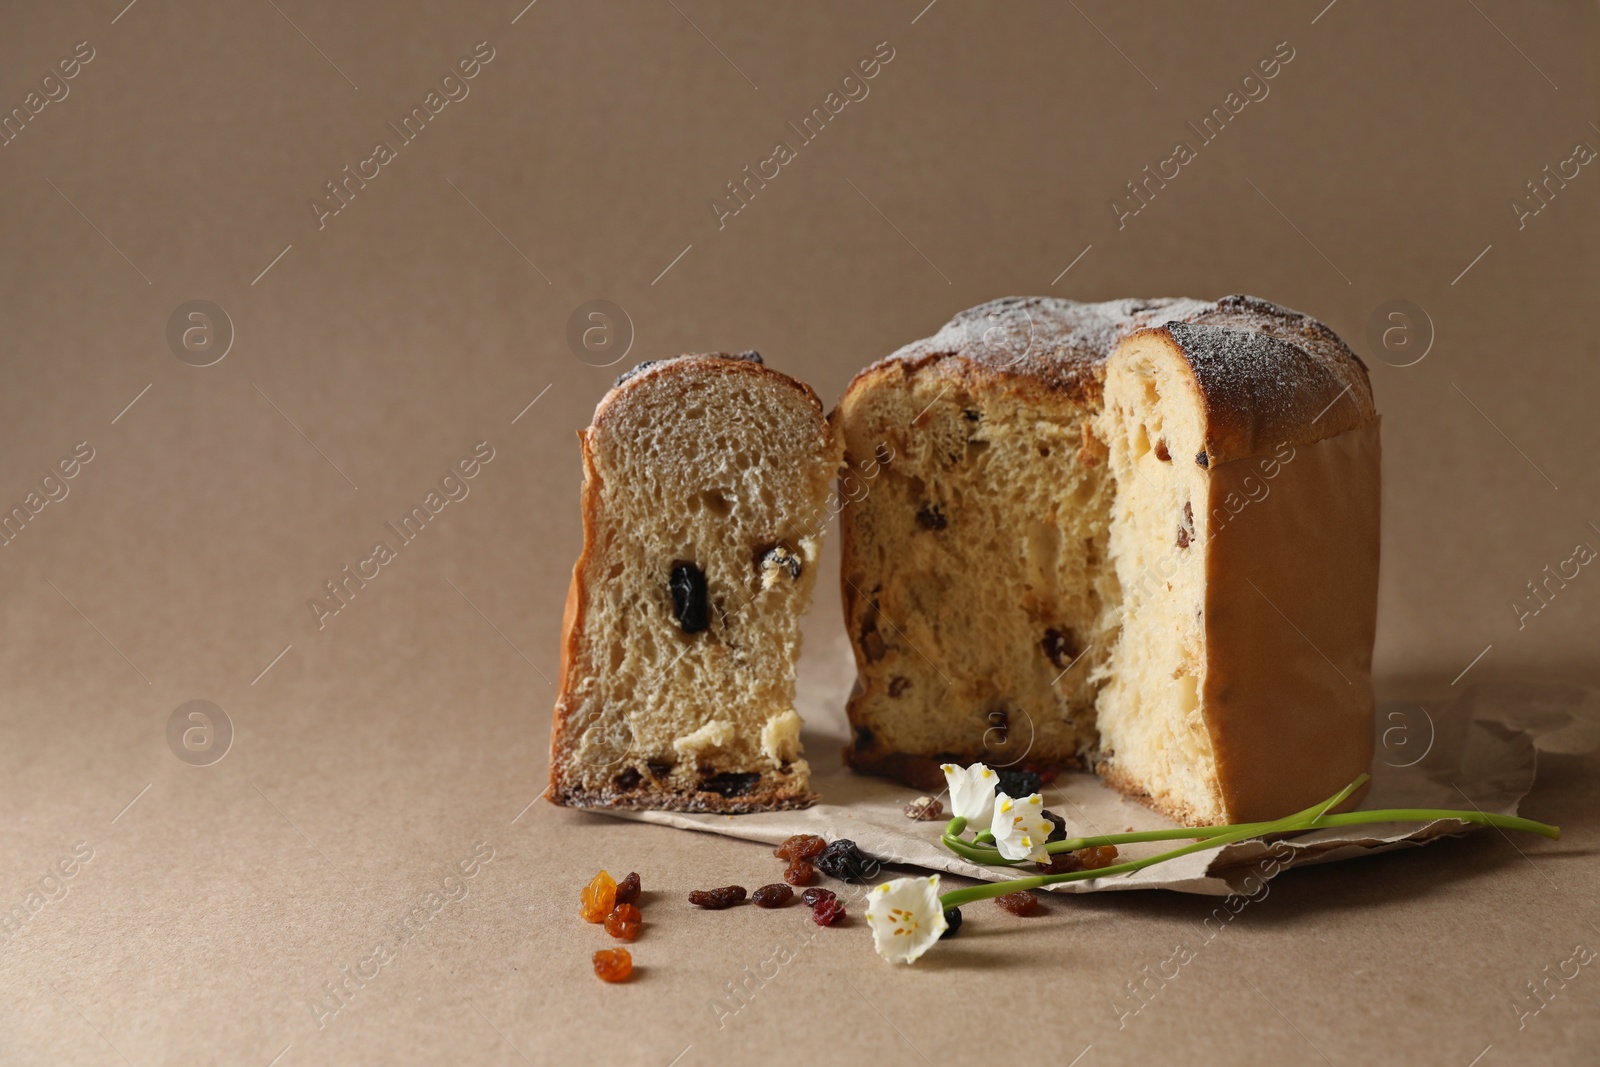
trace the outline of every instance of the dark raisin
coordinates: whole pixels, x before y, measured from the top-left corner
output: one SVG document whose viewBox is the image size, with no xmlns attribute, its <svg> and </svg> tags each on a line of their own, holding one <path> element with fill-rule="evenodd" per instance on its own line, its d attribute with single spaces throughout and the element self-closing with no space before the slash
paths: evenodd
<svg viewBox="0 0 1600 1067">
<path fill-rule="evenodd" d="M 804 890 L 801 899 L 807 906 L 814 907 L 821 902 L 835 899 L 836 895 L 832 891 L 825 888 L 817 887 Z"/>
<path fill-rule="evenodd" d="M 940 506 L 936 504 L 924 504 L 919 509 L 916 515 L 916 519 L 919 525 L 928 530 L 941 530 L 946 528 L 948 521 Z"/>
<path fill-rule="evenodd" d="M 1178 548 L 1187 548 L 1194 536 L 1194 520 L 1191 503 L 1186 501 L 1183 511 L 1183 517 L 1178 527 L 1176 541 Z"/>
<path fill-rule="evenodd" d="M 842 924 L 846 916 L 846 909 L 844 904 L 835 898 L 831 898 L 821 902 L 814 907 L 812 917 L 814 922 L 820 926 L 834 926 Z"/>
<path fill-rule="evenodd" d="M 818 835 L 798 834 L 788 838 L 774 850 L 774 856 L 787 860 L 808 860 L 822 852 L 827 846 L 826 840 Z"/>
<path fill-rule="evenodd" d="M 630 767 L 617 775 L 615 779 L 615 785 L 618 790 L 626 792 L 636 789 L 642 781 L 642 776 L 638 769 Z"/>
<path fill-rule="evenodd" d="M 1192 508 L 1192 502 L 1186 501 L 1183 511 L 1184 515 L 1184 525 L 1193 531 L 1194 525 L 1194 518 Z"/>
<path fill-rule="evenodd" d="M 851 839 L 838 839 L 827 846 L 815 861 L 815 866 L 830 876 L 848 882 L 865 882 L 876 875 L 881 865 L 877 860 L 862 853 Z"/>
<path fill-rule="evenodd" d="M 754 350 L 746 350 L 730 358 L 760 364 L 764 362 L 758 351 Z"/>
<path fill-rule="evenodd" d="M 1159 461 L 1166 462 L 1170 462 L 1171 455 L 1165 440 L 1160 438 L 1155 445 L 1154 452 Z"/>
<path fill-rule="evenodd" d="M 756 906 L 767 909 L 781 907 L 789 903 L 794 895 L 794 891 L 789 885 L 781 883 L 772 883 L 758 888 L 752 895 L 751 899 Z"/>
<path fill-rule="evenodd" d="M 1014 915 L 1021 916 L 1028 916 L 1036 913 L 1039 907 L 1039 897 L 1031 891 L 1022 890 L 995 898 L 995 903 L 1002 909 Z"/>
<path fill-rule="evenodd" d="M 1206 451 L 1197 452 L 1195 459 L 1196 463 L 1204 469 L 1209 469 L 1209 461 Z"/>
<path fill-rule="evenodd" d="M 902 676 L 896 676 L 892 678 L 888 687 L 888 695 L 892 698 L 898 698 L 911 684 L 909 680 Z"/>
<path fill-rule="evenodd" d="M 1190 540 L 1189 531 L 1181 524 L 1177 527 L 1176 542 L 1177 547 L 1184 550 L 1189 546 Z"/>
<path fill-rule="evenodd" d="M 1064 670 L 1079 654 L 1076 637 L 1070 629 L 1061 629 L 1051 628 L 1046 630 L 1040 646 L 1054 666 Z"/>
<path fill-rule="evenodd" d="M 636 904 L 641 894 L 641 883 L 640 876 L 635 872 L 631 872 L 617 885 L 614 903 L 618 905 L 625 904 Z"/>
<path fill-rule="evenodd" d="M 671 773 L 674 765 L 670 762 L 658 761 L 647 761 L 646 767 L 650 775 L 658 780 L 665 780 Z"/>
<path fill-rule="evenodd" d="M 1066 840 L 1066 824 L 1064 818 L 1046 809 L 1041 811 L 1042 816 L 1051 822 L 1053 828 L 1047 838 L 1047 843 Z"/>
<path fill-rule="evenodd" d="M 781 544 L 768 549 L 758 560 L 757 569 L 764 576 L 769 571 L 787 573 L 791 579 L 799 579 L 802 569 L 802 558 L 796 553 Z"/>
<path fill-rule="evenodd" d="M 675 617 L 684 633 L 691 634 L 705 631 L 709 626 L 709 611 L 706 580 L 702 571 L 691 562 L 677 562 L 672 567 L 669 585 Z"/>
<path fill-rule="evenodd" d="M 960 929 L 964 918 L 959 908 L 944 909 L 943 915 L 948 927 L 941 935 L 942 940 L 956 935 Z"/>
<path fill-rule="evenodd" d="M 1041 776 L 1034 771 L 1014 769 L 996 769 L 997 791 L 1003 791 L 1009 796 L 1016 798 L 1025 797 L 1042 790 L 1043 782 Z"/>
<path fill-rule="evenodd" d="M 1052 874 L 1069 873 L 1078 871 L 1083 869 L 1083 865 L 1077 853 L 1052 853 L 1049 862 L 1035 864 L 1041 873 Z"/>
<path fill-rule="evenodd" d="M 722 910 L 742 902 L 746 898 L 747 892 L 743 886 L 728 886 L 709 890 L 699 890 L 691 891 L 688 898 L 690 903 L 709 910 Z"/>
<path fill-rule="evenodd" d="M 964 409 L 964 417 L 970 422 L 978 422 L 980 418 L 980 414 L 978 411 L 971 409 Z"/>
<path fill-rule="evenodd" d="M 908 818 L 919 821 L 935 821 L 943 815 L 943 804 L 937 799 L 930 796 L 922 796 L 912 801 L 905 806 L 904 813 Z"/>
<path fill-rule="evenodd" d="M 867 726 L 856 726 L 855 731 L 855 738 L 854 745 L 857 750 L 864 750 L 869 749 L 873 746 L 875 739 L 875 733 Z"/>
<path fill-rule="evenodd" d="M 703 779 L 700 787 L 702 791 L 711 792 L 730 798 L 744 795 L 750 792 L 760 781 L 760 774 L 756 772 L 722 772 Z"/>
<path fill-rule="evenodd" d="M 793 860 L 786 867 L 784 873 L 784 882 L 794 886 L 806 886 L 812 884 L 817 879 L 817 870 L 813 865 L 804 860 Z"/>
<path fill-rule="evenodd" d="M 877 662 L 883 658 L 887 650 L 886 644 L 877 627 L 875 618 L 868 618 L 862 624 L 860 634 L 860 646 L 864 655 L 868 662 Z"/>
</svg>

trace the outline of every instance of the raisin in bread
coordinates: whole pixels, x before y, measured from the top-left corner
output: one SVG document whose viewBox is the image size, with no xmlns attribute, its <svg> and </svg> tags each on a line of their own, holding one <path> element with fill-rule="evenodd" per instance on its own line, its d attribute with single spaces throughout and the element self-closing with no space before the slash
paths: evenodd
<svg viewBox="0 0 1600 1067">
<path fill-rule="evenodd" d="M 842 591 L 859 677 L 848 710 L 855 737 L 845 756 L 858 768 L 907 776 L 936 759 L 1092 767 L 1116 788 L 1187 824 L 1272 818 L 1316 802 L 1369 768 L 1372 750 L 1370 665 L 1376 613 L 1379 488 L 1378 421 L 1364 364 L 1328 329 L 1303 315 L 1248 296 L 1217 301 L 1126 300 L 1097 304 L 1014 298 L 981 306 L 857 375 L 835 413 L 850 464 L 890 455 L 868 492 L 846 502 L 842 528 Z"/>
<path fill-rule="evenodd" d="M 552 734 L 549 800 L 559 804 L 731 812 L 802 806 L 812 801 L 793 703 L 801 616 L 810 601 L 840 448 L 814 391 L 746 354 L 691 355 L 642 365 L 619 378 L 582 434 L 584 543 L 569 589 L 563 632 L 562 665 Z"/>
</svg>

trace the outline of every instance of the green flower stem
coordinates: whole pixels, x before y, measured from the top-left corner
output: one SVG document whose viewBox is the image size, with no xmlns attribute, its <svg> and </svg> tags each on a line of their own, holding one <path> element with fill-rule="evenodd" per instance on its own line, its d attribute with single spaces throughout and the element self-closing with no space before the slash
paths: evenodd
<svg viewBox="0 0 1600 1067">
<path fill-rule="evenodd" d="M 1297 831 L 1336 827 L 1401 822 L 1429 822 L 1448 819 L 1479 826 L 1489 826 L 1538 834 L 1553 840 L 1560 839 L 1560 828 L 1525 818 L 1483 812 L 1446 809 L 1380 809 L 1324 815 L 1309 821 Z M 1074 852 L 1084 848 L 1156 841 L 1210 839 L 1248 829 L 1254 834 L 1265 833 L 1268 822 L 1249 823 L 1135 832 L 1074 838 L 1047 844 L 1047 851 L 1052 854 Z M 944 843 L 953 851 L 974 862 L 992 865 L 1013 865 L 1023 862 L 1004 859 L 992 845 L 961 840 L 947 828 Z"/>
<path fill-rule="evenodd" d="M 948 909 L 967 903 L 1058 883 L 1130 873 L 1184 855 L 1250 838 L 1261 834 L 1298 830 L 1322 817 L 1327 810 L 1338 805 L 1367 780 L 1368 776 L 1364 774 L 1327 800 L 1279 820 L 1264 824 L 1248 824 L 1234 828 L 1229 832 L 1154 856 L 1096 869 L 1051 875 L 1040 875 L 956 890 L 940 895 L 941 908 Z"/>
</svg>

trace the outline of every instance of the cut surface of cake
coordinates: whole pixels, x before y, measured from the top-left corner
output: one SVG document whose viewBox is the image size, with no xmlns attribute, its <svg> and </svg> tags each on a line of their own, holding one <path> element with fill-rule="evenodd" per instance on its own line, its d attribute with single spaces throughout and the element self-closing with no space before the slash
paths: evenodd
<svg viewBox="0 0 1600 1067">
<path fill-rule="evenodd" d="M 793 708 L 801 616 L 810 601 L 840 449 L 814 391 L 747 354 L 690 355 L 641 365 L 619 378 L 582 434 L 584 544 L 568 591 L 547 800 L 563 805 L 734 812 L 801 806 L 813 800 L 799 739 L 800 718 Z"/>
<path fill-rule="evenodd" d="M 858 375 L 835 412 L 850 463 L 891 454 L 868 494 L 845 501 L 841 587 L 859 675 L 848 709 L 854 736 L 845 755 L 858 768 L 906 776 L 937 760 L 1093 768 L 1119 789 L 1186 823 L 1266 819 L 1307 806 L 1369 769 L 1372 743 L 1370 661 L 1375 620 L 1378 537 L 1378 422 L 1364 366 L 1332 332 L 1310 318 L 1251 297 L 1218 300 L 1124 300 L 1092 305 L 1044 298 L 1007 299 L 964 312 L 933 337 L 908 346 Z"/>
</svg>

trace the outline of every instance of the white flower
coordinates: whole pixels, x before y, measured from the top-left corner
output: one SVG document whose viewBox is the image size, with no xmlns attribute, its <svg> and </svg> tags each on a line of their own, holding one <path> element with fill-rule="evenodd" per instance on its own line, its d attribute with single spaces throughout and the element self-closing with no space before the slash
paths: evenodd
<svg viewBox="0 0 1600 1067">
<path fill-rule="evenodd" d="M 969 823 L 980 824 L 989 819 L 993 810 L 997 780 L 996 773 L 982 763 L 975 763 L 964 769 L 954 764 L 943 764 L 942 768 L 948 784 L 953 816 L 967 819 Z"/>
<path fill-rule="evenodd" d="M 874 946 L 879 955 L 892 962 L 912 963 L 937 942 L 948 928 L 939 898 L 939 874 L 924 877 L 901 877 L 879 884 L 869 892 L 865 915 L 874 935 Z"/>
<path fill-rule="evenodd" d="M 1041 862 L 1049 862 L 1046 844 L 1054 825 L 1043 814 L 1043 798 L 1038 792 L 1022 799 L 1014 799 L 1002 792 L 997 795 L 991 829 L 997 849 L 1004 858 L 1011 860 L 1031 859 Z"/>
</svg>

